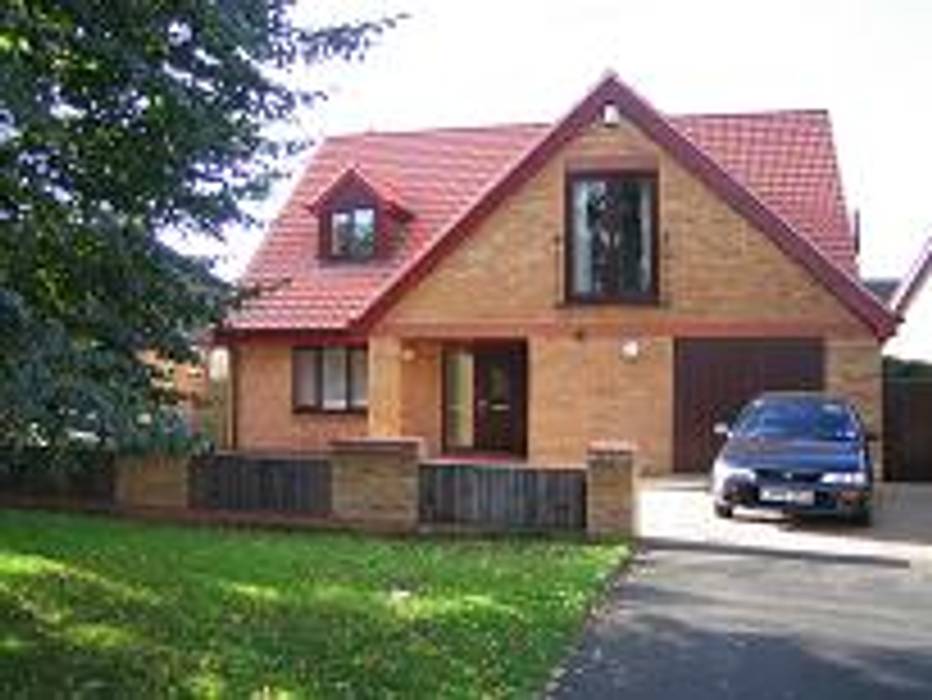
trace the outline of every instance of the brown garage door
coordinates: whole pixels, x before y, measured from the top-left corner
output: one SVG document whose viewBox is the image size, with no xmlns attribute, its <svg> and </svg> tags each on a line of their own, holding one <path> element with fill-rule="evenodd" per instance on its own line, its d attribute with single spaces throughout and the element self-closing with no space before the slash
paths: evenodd
<svg viewBox="0 0 932 700">
<path fill-rule="evenodd" d="M 720 421 L 731 422 L 745 403 L 758 393 L 769 390 L 818 390 L 823 387 L 824 357 L 822 342 L 817 339 L 757 339 L 716 338 L 712 339 L 677 339 L 675 345 L 674 468 L 676 472 L 708 472 L 723 439 L 713 434 L 713 425 Z"/>
</svg>

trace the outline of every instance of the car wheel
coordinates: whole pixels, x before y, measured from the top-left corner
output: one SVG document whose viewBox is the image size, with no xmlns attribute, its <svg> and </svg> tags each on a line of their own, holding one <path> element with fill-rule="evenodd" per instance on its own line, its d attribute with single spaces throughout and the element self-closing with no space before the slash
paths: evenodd
<svg viewBox="0 0 932 700">
<path fill-rule="evenodd" d="M 714 506 L 714 510 L 717 517 L 721 518 L 728 519 L 732 518 L 733 514 L 733 507 L 729 505 L 717 503 Z"/>
</svg>

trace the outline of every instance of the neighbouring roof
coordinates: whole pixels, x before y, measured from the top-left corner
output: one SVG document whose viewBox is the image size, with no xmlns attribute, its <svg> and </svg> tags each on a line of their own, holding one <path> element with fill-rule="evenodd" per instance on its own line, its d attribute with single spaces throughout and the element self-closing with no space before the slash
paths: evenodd
<svg viewBox="0 0 932 700">
<path fill-rule="evenodd" d="M 890 299 L 889 304 L 895 313 L 901 316 L 905 315 L 913 301 L 918 297 L 920 291 L 932 273 L 932 236 L 928 236 L 923 247 L 908 273 L 902 280 Z"/>
<path fill-rule="evenodd" d="M 896 278 L 869 278 L 864 280 L 864 285 L 880 300 L 887 305 L 899 286 L 900 280 Z"/>
<path fill-rule="evenodd" d="M 330 138 L 319 147 L 247 269 L 245 283 L 290 281 L 251 303 L 229 320 L 232 330 L 345 330 L 370 323 L 425 273 L 505 197 L 524 182 L 566 142 L 593 119 L 608 100 L 616 102 L 622 113 L 762 230 L 842 300 L 880 336 L 891 334 L 896 318 L 858 281 L 854 237 L 848 222 L 828 113 L 814 110 L 718 115 L 662 116 L 614 76 L 607 76 L 565 117 L 554 124 L 524 124 L 387 133 L 368 133 Z M 308 209 L 350 166 L 365 173 L 367 180 L 390 184 L 392 192 L 414 215 L 403 245 L 389 257 L 364 264 L 340 265 L 317 260 L 316 219 Z"/>
</svg>

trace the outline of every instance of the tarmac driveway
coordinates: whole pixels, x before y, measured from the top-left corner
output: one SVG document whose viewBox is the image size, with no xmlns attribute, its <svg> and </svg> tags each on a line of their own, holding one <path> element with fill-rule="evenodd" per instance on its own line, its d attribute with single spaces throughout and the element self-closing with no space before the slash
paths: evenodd
<svg viewBox="0 0 932 700">
<path fill-rule="evenodd" d="M 715 519 L 704 480 L 660 480 L 648 484 L 641 501 L 642 551 L 631 569 L 620 579 L 603 607 L 594 614 L 580 643 L 546 689 L 548 698 L 932 698 L 932 485 L 888 485 L 879 492 L 874 527 L 863 529 L 826 522 L 795 522 L 776 517 L 740 517 L 734 522 Z"/>
</svg>

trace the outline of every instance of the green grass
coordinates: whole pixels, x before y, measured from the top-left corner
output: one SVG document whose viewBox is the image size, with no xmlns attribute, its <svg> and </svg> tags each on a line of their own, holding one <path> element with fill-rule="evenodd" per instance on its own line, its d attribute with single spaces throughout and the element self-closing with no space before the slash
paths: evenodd
<svg viewBox="0 0 932 700">
<path fill-rule="evenodd" d="M 628 553 L 622 545 L 588 545 L 572 541 L 383 539 L 333 534 L 295 534 L 151 525 L 91 517 L 0 510 L 0 697 L 210 697 L 407 698 L 526 697 L 537 691 L 579 627 L 587 608 L 605 580 Z"/>
</svg>

